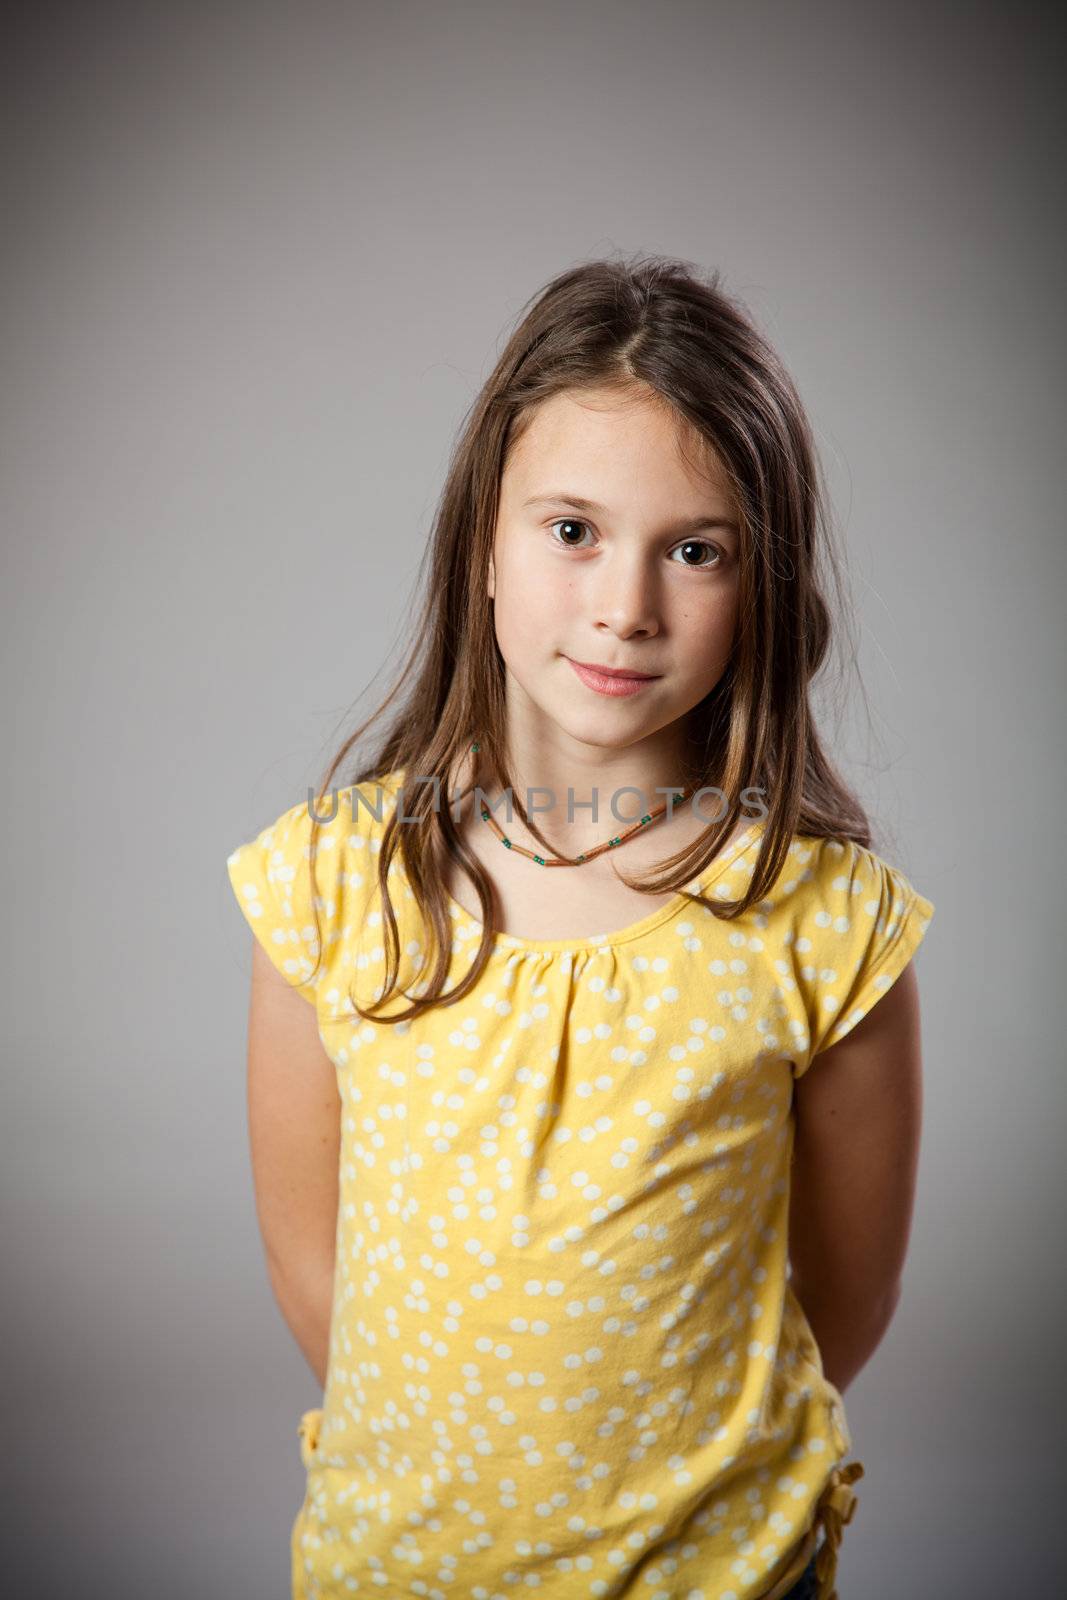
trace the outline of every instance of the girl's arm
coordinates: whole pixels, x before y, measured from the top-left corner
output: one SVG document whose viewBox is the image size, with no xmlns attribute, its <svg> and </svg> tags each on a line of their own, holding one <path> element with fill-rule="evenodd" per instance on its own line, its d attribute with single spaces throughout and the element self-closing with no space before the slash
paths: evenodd
<svg viewBox="0 0 1067 1600">
<path fill-rule="evenodd" d="M 921 1052 L 918 986 L 910 961 L 890 988 L 841 1041 L 818 1055 L 794 1086 L 796 1121 L 790 1211 L 791 1287 L 802 1305 L 820 1349 L 826 1376 L 842 1393 L 880 1345 L 899 1300 L 915 1196 L 922 1109 Z"/>
<path fill-rule="evenodd" d="M 254 939 L 248 1042 L 248 1117 L 257 1214 L 264 1243 L 271 1285 L 283 1316 L 319 1382 L 325 1387 L 335 1258 L 341 1114 L 335 1067 L 319 1038 L 316 1008 L 284 979 Z"/>
</svg>

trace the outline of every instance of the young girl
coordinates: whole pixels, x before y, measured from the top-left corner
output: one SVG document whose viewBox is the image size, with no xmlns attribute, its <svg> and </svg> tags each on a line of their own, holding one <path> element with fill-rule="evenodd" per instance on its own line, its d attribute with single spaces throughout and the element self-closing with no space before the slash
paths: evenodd
<svg viewBox="0 0 1067 1600">
<path fill-rule="evenodd" d="M 842 1393 L 884 1336 L 900 1292 L 916 1170 L 921 1098 L 918 999 L 911 961 L 935 908 L 873 850 L 867 818 L 819 743 L 808 696 L 832 637 L 823 580 L 828 525 L 810 431 L 794 385 L 740 306 L 686 263 L 646 258 L 585 264 L 556 277 L 528 308 L 465 424 L 434 525 L 429 583 L 394 711 L 372 757 L 331 794 L 330 780 L 369 722 L 344 743 L 321 786 L 229 857 L 230 880 L 254 933 L 248 1097 L 257 1201 L 274 1292 L 325 1393 L 298 1425 L 307 1490 L 290 1538 L 293 1600 L 359 1593 L 500 1600 L 525 1587 L 562 1599 L 641 1595 L 646 1600 L 825 1600 L 834 1594 L 839 1540 L 857 1502 Z"/>
</svg>

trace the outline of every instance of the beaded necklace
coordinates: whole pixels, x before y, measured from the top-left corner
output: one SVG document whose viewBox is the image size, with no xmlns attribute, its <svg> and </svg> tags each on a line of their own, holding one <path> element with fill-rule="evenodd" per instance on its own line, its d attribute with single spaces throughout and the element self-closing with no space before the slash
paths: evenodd
<svg viewBox="0 0 1067 1600">
<path fill-rule="evenodd" d="M 543 857 L 517 844 L 508 838 L 488 809 L 483 805 L 481 815 L 505 847 L 523 855 L 540 865 L 548 867 L 572 866 L 591 861 L 605 851 L 619 846 L 632 836 L 654 822 L 667 811 L 669 802 L 665 801 L 663 805 L 652 812 L 643 816 L 623 833 L 607 840 L 593 849 L 574 858 L 558 857 Z M 480 749 L 476 741 L 469 746 L 472 754 Z M 687 795 L 683 790 L 678 800 L 683 802 Z"/>
</svg>

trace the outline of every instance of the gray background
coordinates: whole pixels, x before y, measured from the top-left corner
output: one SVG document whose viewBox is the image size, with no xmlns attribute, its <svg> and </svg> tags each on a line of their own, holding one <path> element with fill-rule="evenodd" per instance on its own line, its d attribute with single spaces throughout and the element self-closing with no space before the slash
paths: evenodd
<svg viewBox="0 0 1067 1600">
<path fill-rule="evenodd" d="M 24 6 L 5 34 L 2 456 L 6 817 L 4 1213 L 5 1572 L 20 1597 L 285 1600 L 290 1525 L 304 1487 L 295 1424 L 319 1392 L 269 1293 L 255 1220 L 245 1124 L 244 1054 L 250 939 L 226 881 L 225 856 L 321 777 L 326 755 L 386 689 L 451 439 L 521 303 L 557 270 L 596 254 L 653 250 L 720 267 L 797 375 L 829 474 L 858 613 L 858 678 L 826 708 L 834 751 L 881 821 L 878 845 L 938 907 L 918 963 L 925 1015 L 926 1109 L 918 1207 L 903 1300 L 887 1339 L 846 1397 L 856 1454 L 867 1466 L 839 1569 L 844 1600 L 955 1600 L 1051 1591 L 1064 1572 L 1057 1489 L 1061 1458 L 1062 842 L 1063 300 L 1059 58 L 1049 7 L 821 4 L 189 4 Z"/>
</svg>

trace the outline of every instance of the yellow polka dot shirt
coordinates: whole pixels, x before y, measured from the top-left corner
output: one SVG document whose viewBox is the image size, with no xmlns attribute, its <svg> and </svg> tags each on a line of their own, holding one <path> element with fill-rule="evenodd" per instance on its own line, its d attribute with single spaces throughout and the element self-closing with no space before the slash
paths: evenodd
<svg viewBox="0 0 1067 1600">
<path fill-rule="evenodd" d="M 317 975 L 306 800 L 229 856 L 228 873 L 243 914 L 277 969 L 314 1005 L 342 1098 L 339 1216 L 328 1369 L 322 1405 L 302 1414 L 297 1429 L 307 1488 L 289 1539 L 293 1600 L 361 1594 L 499 1600 L 533 1590 L 554 1600 L 779 1600 L 819 1547 L 819 1598 L 833 1594 L 840 1530 L 856 1506 L 851 1440 L 841 1394 L 824 1376 L 818 1347 L 787 1276 L 793 1082 L 863 1017 L 899 975 L 921 942 L 935 907 L 877 855 L 850 842 L 796 836 L 772 890 L 738 920 L 725 922 L 680 897 L 620 931 L 550 942 L 499 935 L 479 985 L 459 1003 L 396 1026 L 359 1020 L 351 1003 L 380 997 L 386 967 L 376 860 L 402 772 L 327 796 L 314 871 L 324 956 Z M 711 898 L 736 898 L 752 870 L 763 823 L 756 821 L 690 885 Z M 428 947 L 411 891 L 395 858 L 389 892 L 400 927 L 401 981 L 416 991 Z M 453 900 L 450 987 L 473 961 L 480 926 Z"/>
</svg>

